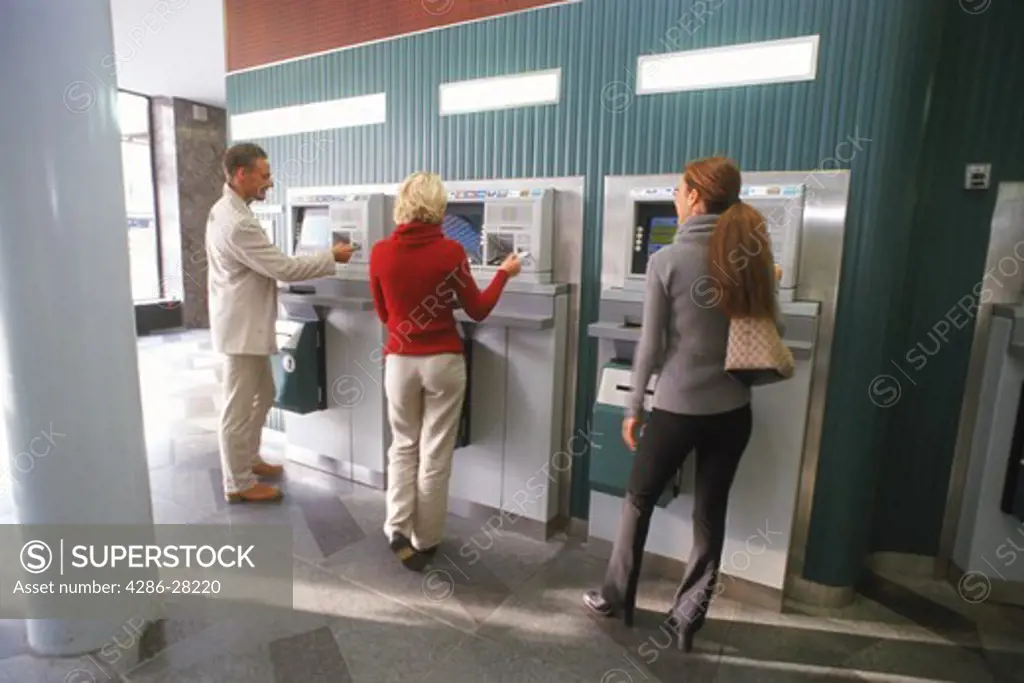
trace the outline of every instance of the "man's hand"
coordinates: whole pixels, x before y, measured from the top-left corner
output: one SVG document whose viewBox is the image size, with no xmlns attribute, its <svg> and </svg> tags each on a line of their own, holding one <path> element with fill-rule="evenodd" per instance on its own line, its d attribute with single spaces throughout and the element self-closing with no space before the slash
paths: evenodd
<svg viewBox="0 0 1024 683">
<path fill-rule="evenodd" d="M 351 258 L 356 249 L 352 245 L 345 243 L 337 243 L 331 248 L 334 256 L 334 260 L 339 263 L 347 263 Z"/>
</svg>

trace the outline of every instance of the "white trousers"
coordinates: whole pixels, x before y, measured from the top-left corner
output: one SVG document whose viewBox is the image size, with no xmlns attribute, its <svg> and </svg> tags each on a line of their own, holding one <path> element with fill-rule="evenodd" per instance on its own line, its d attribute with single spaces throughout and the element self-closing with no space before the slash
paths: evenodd
<svg viewBox="0 0 1024 683">
<path fill-rule="evenodd" d="M 466 367 L 462 354 L 439 354 L 428 356 L 387 355 L 385 369 L 385 383 L 392 440 L 388 455 L 387 508 L 384 532 L 390 538 L 396 531 L 408 537 L 417 549 L 424 550 L 440 543 L 443 537 L 453 453 L 466 385 Z"/>
<path fill-rule="evenodd" d="M 225 493 L 238 493 L 249 489 L 258 482 L 251 469 L 260 459 L 259 452 L 263 427 L 275 397 L 275 388 L 269 356 L 247 355 L 226 355 L 224 363 L 223 394 L 224 404 L 220 422 L 219 437 L 220 453 Z"/>
</svg>

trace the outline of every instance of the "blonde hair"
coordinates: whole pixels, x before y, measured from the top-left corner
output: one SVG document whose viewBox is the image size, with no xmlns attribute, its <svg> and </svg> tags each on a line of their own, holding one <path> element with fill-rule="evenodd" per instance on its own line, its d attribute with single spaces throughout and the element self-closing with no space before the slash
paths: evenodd
<svg viewBox="0 0 1024 683">
<path fill-rule="evenodd" d="M 447 194 L 440 176 L 433 173 L 417 172 L 408 176 L 402 184 L 398 191 L 394 211 L 394 221 L 399 225 L 412 222 L 419 222 L 431 224 L 440 224 L 444 218 L 447 202 Z"/>
</svg>

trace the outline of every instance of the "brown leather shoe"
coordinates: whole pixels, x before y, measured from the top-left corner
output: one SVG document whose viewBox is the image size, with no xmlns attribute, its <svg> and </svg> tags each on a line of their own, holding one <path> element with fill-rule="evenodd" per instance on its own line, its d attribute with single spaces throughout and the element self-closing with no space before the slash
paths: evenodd
<svg viewBox="0 0 1024 683">
<path fill-rule="evenodd" d="M 258 483 L 246 491 L 226 494 L 225 497 L 228 503 L 257 502 L 275 502 L 283 499 L 283 493 L 279 488 L 262 483 Z"/>
<path fill-rule="evenodd" d="M 254 475 L 263 478 L 275 478 L 281 476 L 284 470 L 283 465 L 277 465 L 264 462 L 258 462 L 252 469 Z"/>
</svg>

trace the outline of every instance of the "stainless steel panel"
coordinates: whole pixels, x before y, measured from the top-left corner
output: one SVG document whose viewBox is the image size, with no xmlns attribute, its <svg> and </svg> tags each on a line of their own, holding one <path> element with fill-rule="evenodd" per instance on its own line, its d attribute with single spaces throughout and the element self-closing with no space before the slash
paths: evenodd
<svg viewBox="0 0 1024 683">
<path fill-rule="evenodd" d="M 979 281 L 982 285 L 980 304 L 976 318 L 967 378 L 964 391 L 938 557 L 940 564 L 952 560 L 956 540 L 974 435 L 994 306 L 1021 303 L 1024 284 L 1024 268 L 1019 268 L 1024 255 L 1024 182 L 1000 183 L 990 230 L 989 247 L 984 271 Z M 1008 274 L 1000 266 L 1000 262 L 1009 257 L 1016 265 L 1013 272 Z M 986 280 L 994 273 L 998 274 L 998 287 Z"/>
<path fill-rule="evenodd" d="M 622 319 L 642 316 L 640 311 L 622 311 L 623 317 L 608 316 L 602 315 L 600 322 L 591 323 L 588 327 L 588 334 L 593 337 L 628 341 L 639 342 L 641 334 L 641 327 L 621 323 Z M 785 331 L 782 339 L 789 344 L 794 344 L 801 348 L 812 346 L 817 337 L 817 317 L 784 316 Z M 605 313 L 609 310 L 602 305 L 601 312 Z"/>
<path fill-rule="evenodd" d="M 293 306 L 309 306 L 331 308 L 354 311 L 368 311 L 373 310 L 373 300 L 366 298 L 342 298 L 330 295 L 293 293 L 285 291 L 279 294 L 279 302 L 286 307 Z"/>
<path fill-rule="evenodd" d="M 1010 341 L 1010 345 L 1016 347 L 1024 346 L 1024 305 L 997 304 L 992 306 L 992 318 L 1008 318 L 1012 323 L 1012 331 Z"/>
<path fill-rule="evenodd" d="M 348 407 L 351 428 L 349 460 L 354 471 L 371 472 L 386 482 L 387 454 L 391 441 L 391 432 L 387 417 L 385 388 L 385 358 L 381 350 L 384 344 L 384 328 L 380 324 L 374 311 L 360 313 L 349 313 L 331 317 L 329 321 L 340 335 L 343 346 L 345 375 L 329 377 L 332 399 Z M 328 354 L 339 351 L 328 347 Z M 353 400 L 358 395 L 362 400 Z"/>
<path fill-rule="evenodd" d="M 640 332 L 639 328 L 630 327 L 617 323 L 603 321 L 592 323 L 588 326 L 588 334 L 592 337 L 613 340 L 626 341 L 635 343 L 639 341 L 639 336 Z"/>
<path fill-rule="evenodd" d="M 531 295 L 554 296 L 567 293 L 573 288 L 567 283 L 537 283 L 525 281 L 520 281 L 518 277 L 507 282 L 504 291 L 507 294 L 511 293 Z M 477 280 L 479 286 L 485 287 L 489 284 L 490 280 Z"/>
<path fill-rule="evenodd" d="M 558 516 L 562 476 L 570 470 L 572 460 L 563 435 L 564 386 L 553 370 L 561 368 L 560 361 L 564 362 L 565 336 L 557 332 L 522 329 L 509 329 L 506 339 L 507 362 L 503 472 L 501 505 L 503 509 L 545 523 Z M 564 329 L 566 310 L 566 297 L 559 297 L 557 315 L 560 327 Z"/>
<path fill-rule="evenodd" d="M 499 327 L 533 330 L 547 330 L 552 328 L 556 322 L 554 316 L 538 315 L 533 316 L 520 314 L 506 315 L 492 313 L 482 322 L 477 322 L 461 311 L 456 311 L 455 318 L 461 322 L 467 322 L 482 326 Z"/>
<path fill-rule="evenodd" d="M 625 343 L 616 345 L 616 357 L 621 361 L 632 361 L 635 345 L 640 341 L 640 328 L 609 322 L 601 321 L 588 325 L 588 333 L 591 337 Z M 815 327 L 811 326 L 807 331 L 808 337 L 804 339 L 788 333 L 782 340 L 789 348 L 795 360 L 807 360 L 811 358 L 814 352 Z"/>
<path fill-rule="evenodd" d="M 744 171 L 744 184 L 805 184 L 806 190 L 798 284 L 795 297 L 798 302 L 817 302 L 820 307 L 806 430 L 788 572 L 802 574 L 812 508 L 820 446 L 835 320 L 835 311 L 841 271 L 843 240 L 850 181 L 850 171 L 831 170 L 827 171 Z M 630 244 L 634 220 L 631 194 L 634 189 L 674 186 L 679 182 L 679 174 L 612 176 L 605 177 L 604 233 L 602 247 L 602 291 L 622 284 L 628 271 L 625 248 Z"/>
<path fill-rule="evenodd" d="M 508 329 L 494 326 L 476 328 L 473 335 L 472 364 L 469 378 L 471 395 L 470 437 L 468 445 L 454 450 L 452 469 L 449 487 L 450 496 L 494 508 L 501 508 L 505 457 L 506 399 L 508 395 L 509 370 L 508 363 Z"/>
<path fill-rule="evenodd" d="M 285 224 L 284 207 L 278 204 L 272 204 L 254 203 L 250 206 L 257 218 L 261 220 L 271 220 L 273 228 L 271 238 L 275 245 L 284 250 L 285 241 L 287 238 L 285 232 Z"/>
<path fill-rule="evenodd" d="M 1024 306 L 1019 306 L 1011 304 L 996 304 L 992 306 L 992 315 L 995 317 L 1003 317 L 1011 319 L 1015 319 L 1024 316 Z"/>
</svg>

